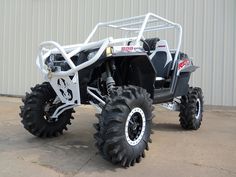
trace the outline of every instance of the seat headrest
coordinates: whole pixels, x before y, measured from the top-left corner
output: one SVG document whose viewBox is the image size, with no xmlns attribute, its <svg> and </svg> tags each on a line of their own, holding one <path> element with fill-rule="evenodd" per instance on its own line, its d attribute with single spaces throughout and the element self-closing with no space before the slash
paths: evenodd
<svg viewBox="0 0 236 177">
<path fill-rule="evenodd" d="M 155 50 L 156 46 L 156 43 L 161 40 L 158 38 L 147 38 L 146 40 L 145 38 L 145 42 L 149 45 L 150 50 Z M 146 50 L 148 50 L 146 45 L 143 45 L 144 50 L 148 51 Z"/>
</svg>

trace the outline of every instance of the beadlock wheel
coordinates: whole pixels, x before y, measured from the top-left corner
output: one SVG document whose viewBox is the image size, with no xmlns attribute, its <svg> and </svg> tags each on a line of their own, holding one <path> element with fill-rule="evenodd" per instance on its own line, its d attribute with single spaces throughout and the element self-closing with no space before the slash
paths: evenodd
<svg viewBox="0 0 236 177">
<path fill-rule="evenodd" d="M 183 129 L 190 130 L 196 130 L 200 128 L 203 116 L 203 96 L 201 88 L 196 87 L 194 88 L 189 88 L 188 94 L 184 96 L 182 96 L 181 101 L 180 108 L 180 112 L 179 116 L 180 118 L 179 120 L 181 125 Z"/>
<path fill-rule="evenodd" d="M 153 116 L 152 111 L 155 109 L 152 105 L 152 100 L 150 99 L 150 95 L 145 89 L 134 86 L 125 86 L 123 87 L 118 87 L 111 96 L 103 109 L 101 114 L 95 115 L 99 118 L 99 123 L 94 125 L 97 131 L 94 136 L 96 140 L 96 145 L 103 157 L 114 164 L 118 164 L 124 167 L 128 167 L 140 162 L 142 157 L 145 158 L 145 150 L 149 149 L 148 143 L 151 142 L 150 136 L 151 130 L 151 125 Z"/>
<path fill-rule="evenodd" d="M 145 115 L 141 108 L 135 107 L 137 108 L 133 108 L 131 112 L 130 112 L 126 121 L 125 129 L 125 133 L 126 139 L 129 144 L 133 146 L 137 145 L 141 140 L 143 136 L 145 129 L 146 124 Z"/>
<path fill-rule="evenodd" d="M 46 138 L 49 137 L 55 137 L 62 134 L 64 130 L 67 130 L 67 125 L 71 125 L 71 119 L 73 119 L 72 113 L 75 112 L 73 109 L 69 109 L 65 111 L 61 114 L 59 115 L 58 119 L 52 119 L 51 116 L 57 108 L 57 107 L 61 105 L 61 103 L 55 104 L 53 104 L 54 99 L 56 98 L 56 94 L 51 86 L 48 82 L 44 82 L 44 83 L 36 85 L 34 88 L 31 88 L 32 92 L 30 93 L 26 93 L 26 96 L 22 99 L 23 103 L 23 104 L 20 108 L 20 114 L 19 114 L 22 119 L 21 121 L 24 126 L 24 128 L 32 134 L 38 137 Z"/>
</svg>

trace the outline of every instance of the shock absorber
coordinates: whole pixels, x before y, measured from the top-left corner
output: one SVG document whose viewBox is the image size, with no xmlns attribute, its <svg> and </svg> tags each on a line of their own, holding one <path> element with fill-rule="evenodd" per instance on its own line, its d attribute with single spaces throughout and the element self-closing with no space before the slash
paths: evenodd
<svg viewBox="0 0 236 177">
<path fill-rule="evenodd" d="M 115 82 L 111 74 L 111 72 L 110 67 L 108 61 L 106 64 L 106 71 L 107 75 L 106 84 L 108 95 L 110 96 L 114 87 L 115 83 Z"/>
</svg>

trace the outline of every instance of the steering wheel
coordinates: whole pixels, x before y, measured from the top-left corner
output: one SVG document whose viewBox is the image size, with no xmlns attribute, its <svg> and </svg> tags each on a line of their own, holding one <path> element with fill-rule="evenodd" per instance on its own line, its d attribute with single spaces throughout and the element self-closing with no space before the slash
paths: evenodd
<svg viewBox="0 0 236 177">
<path fill-rule="evenodd" d="M 143 46 L 144 50 L 146 50 L 148 55 L 152 54 L 151 53 L 150 50 L 150 46 L 149 45 L 145 40 L 143 36 L 140 41 L 143 42 Z"/>
<path fill-rule="evenodd" d="M 151 54 L 150 50 L 150 46 L 149 45 L 145 40 L 143 36 L 140 40 L 142 43 L 143 41 L 143 47 L 146 52 L 147 50 L 147 54 L 150 55 Z M 129 46 L 130 45 L 132 41 L 130 41 L 126 44 Z"/>
</svg>

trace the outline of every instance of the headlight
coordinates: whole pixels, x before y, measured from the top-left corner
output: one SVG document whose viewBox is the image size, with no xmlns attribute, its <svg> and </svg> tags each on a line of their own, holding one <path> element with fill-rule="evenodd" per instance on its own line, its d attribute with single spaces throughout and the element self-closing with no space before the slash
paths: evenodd
<svg viewBox="0 0 236 177">
<path fill-rule="evenodd" d="M 47 65 L 48 69 L 49 69 L 53 72 L 60 71 L 65 71 L 69 69 L 69 67 L 65 60 L 60 54 L 56 54 L 56 55 L 53 54 L 51 55 L 45 60 L 45 64 Z"/>
<path fill-rule="evenodd" d="M 88 60 L 92 59 L 95 55 L 96 55 L 97 51 L 92 51 L 94 52 L 90 52 L 87 57 Z"/>
<path fill-rule="evenodd" d="M 48 69 L 52 70 L 50 71 L 55 71 L 55 69 L 56 69 L 54 65 L 55 57 L 54 55 L 50 55 L 45 61 L 45 63 L 48 67 Z"/>
</svg>

